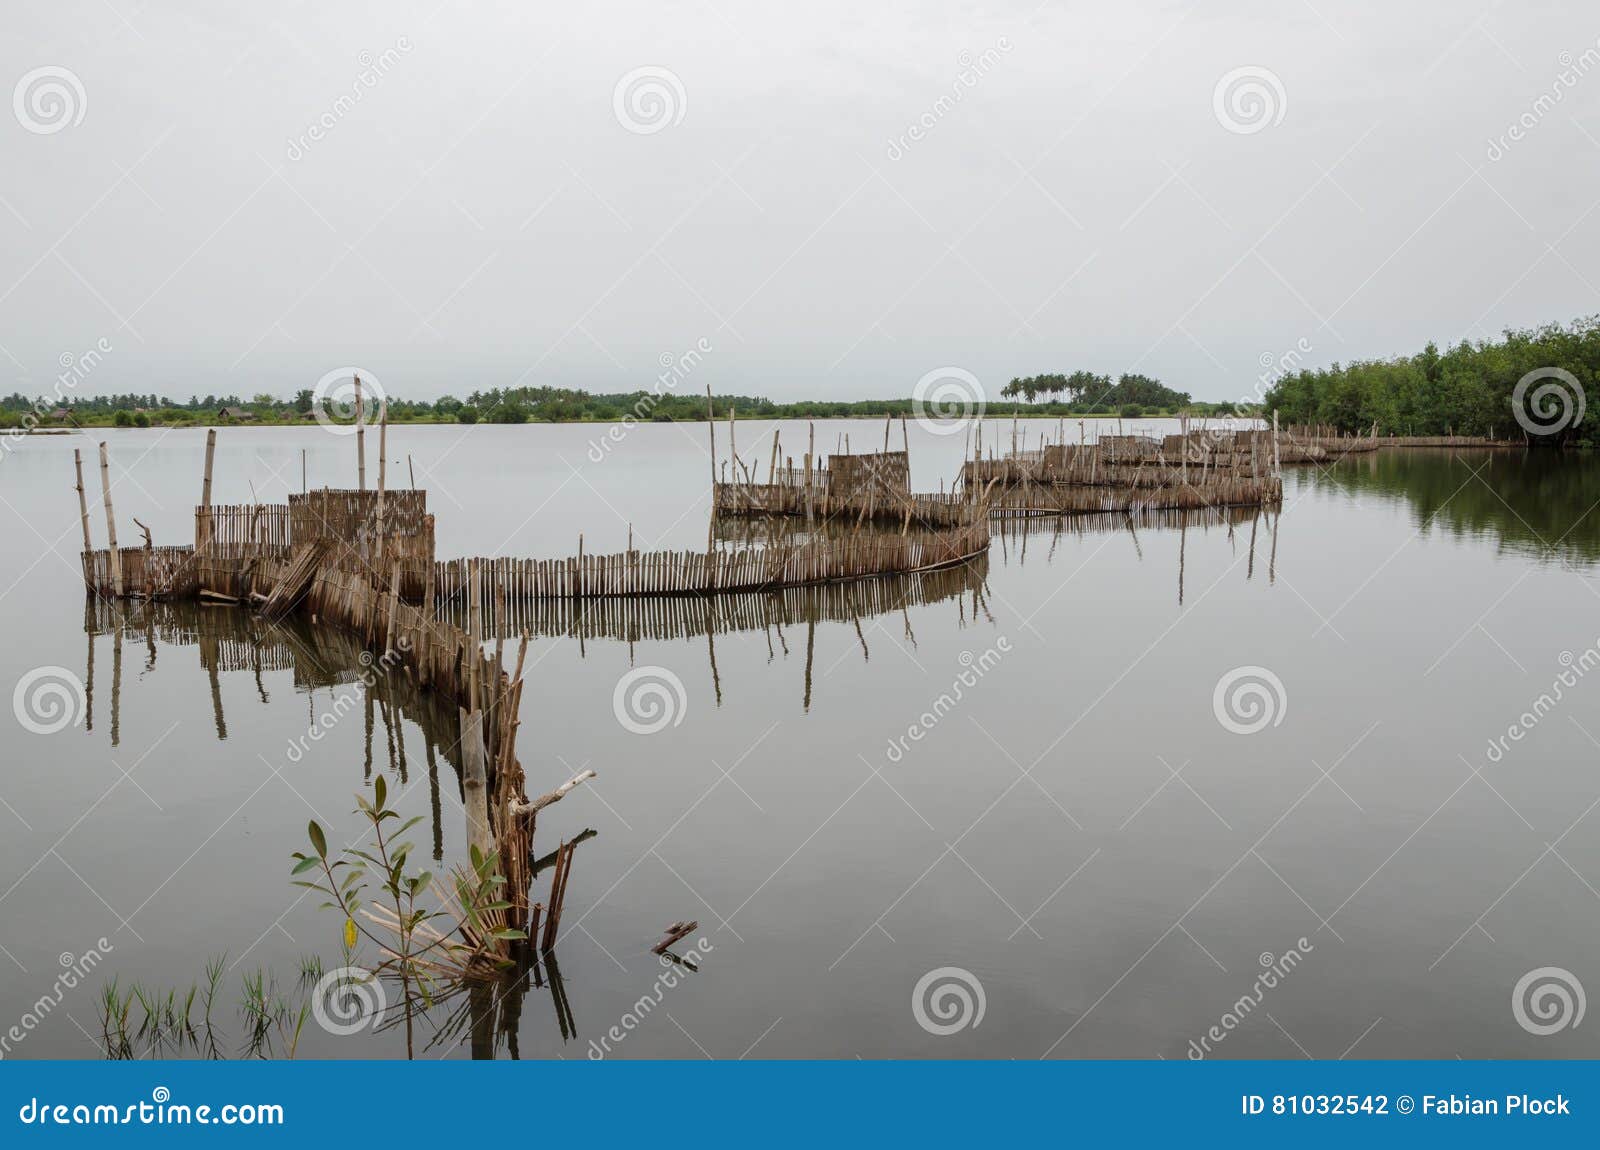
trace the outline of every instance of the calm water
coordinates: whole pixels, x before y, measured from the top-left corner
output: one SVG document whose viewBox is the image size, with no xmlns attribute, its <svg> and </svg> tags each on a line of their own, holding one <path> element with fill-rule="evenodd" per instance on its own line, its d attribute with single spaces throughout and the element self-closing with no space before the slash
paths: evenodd
<svg viewBox="0 0 1600 1150">
<path fill-rule="evenodd" d="M 1600 674 L 1578 680 L 1552 709 L 1523 716 L 1597 645 L 1600 466 L 1592 459 L 1385 452 L 1288 473 L 1283 516 L 1189 526 L 1051 523 L 998 533 L 985 569 L 931 584 L 902 609 L 822 607 L 819 621 L 641 642 L 541 637 L 532 645 L 519 748 L 534 794 L 589 766 L 600 776 L 539 818 L 539 850 L 592 828 L 575 859 L 558 959 L 563 1000 L 542 983 L 500 1005 L 497 1055 L 585 1057 L 662 974 L 649 948 L 673 919 L 698 919 L 711 949 L 612 1049 L 617 1057 L 1185 1057 L 1214 1025 L 1213 1057 L 1600 1057 L 1600 1028 L 1584 1025 L 1541 1038 L 1518 1024 L 1512 989 L 1529 970 L 1555 966 L 1600 989 Z M 304 954 L 338 965 L 341 922 L 289 883 L 289 858 L 315 817 L 341 842 L 358 836 L 352 795 L 382 771 L 400 791 L 420 854 L 459 859 L 465 830 L 455 767 L 435 753 L 427 707 L 396 685 L 361 698 L 346 651 L 300 628 L 266 629 L 229 609 L 84 614 L 70 452 L 89 436 L 28 440 L 0 460 L 1 684 L 8 694 L 34 668 L 59 667 L 92 686 L 90 713 L 60 732 L 36 735 L 0 707 L 0 1034 L 56 985 L 60 957 L 111 944 L 99 967 L 5 1053 L 6 1057 L 95 1057 L 101 983 L 185 988 L 220 954 L 231 968 L 217 1014 L 234 1055 L 245 1030 L 233 1006 L 243 974 L 264 967 L 292 990 Z M 391 482 L 427 487 L 441 554 L 549 555 L 622 549 L 630 521 L 640 547 L 704 546 L 709 473 L 704 426 L 643 426 L 594 462 L 595 427 L 398 428 L 390 438 Z M 109 433 L 122 543 L 141 518 L 162 542 L 188 542 L 200 486 L 203 431 Z M 353 486 L 354 445 L 318 429 L 221 431 L 215 499 L 275 501 L 309 483 Z M 679 722 L 649 736 L 629 732 L 613 714 L 613 689 L 630 667 L 663 667 L 685 686 Z M 983 991 L 982 1023 L 938 1036 L 912 1010 L 918 980 L 939 967 L 961 968 Z M 1262 668 L 1273 722 L 1244 735 L 1218 721 L 1213 690 L 1235 668 Z M 309 1024 L 300 1056 L 404 1055 L 397 1029 L 339 1038 Z M 964 444 L 911 429 L 915 485 L 928 490 L 955 476 Z M 818 446 L 881 447 L 881 423 L 822 424 Z M 349 712 L 302 755 L 289 749 L 320 714 Z M 738 446 L 765 462 L 772 425 L 743 423 Z M 1254 1002 L 1259 972 L 1292 950 L 1297 964 Z M 467 1058 L 470 1035 L 455 1030 L 428 1053 Z M 803 452 L 804 426 L 783 426 L 786 453 Z"/>
</svg>

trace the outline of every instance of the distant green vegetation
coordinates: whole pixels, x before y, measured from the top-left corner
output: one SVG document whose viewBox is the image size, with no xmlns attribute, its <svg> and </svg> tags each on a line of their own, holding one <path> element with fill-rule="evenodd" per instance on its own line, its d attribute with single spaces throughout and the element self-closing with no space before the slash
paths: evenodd
<svg viewBox="0 0 1600 1150">
<path fill-rule="evenodd" d="M 1136 373 L 1124 373 L 1115 381 L 1108 375 L 1079 370 L 1068 375 L 1054 374 L 1013 378 L 1002 391 L 1002 397 L 1036 403 L 1040 397 L 1060 399 L 1065 396 L 1065 403 L 1054 403 L 1068 414 L 1117 413 L 1132 419 L 1144 414 L 1176 413 L 1201 408 L 1207 411 L 1227 405 L 1194 404 L 1189 394 L 1168 388 L 1158 380 Z"/>
<path fill-rule="evenodd" d="M 1526 427 L 1539 428 L 1530 438 L 1536 443 L 1577 444 L 1600 442 L 1600 416 L 1586 402 L 1600 376 L 1600 316 L 1590 316 L 1567 325 L 1553 324 L 1535 329 L 1506 331 L 1502 340 L 1461 343 L 1443 352 L 1432 342 L 1418 355 L 1388 360 L 1364 360 L 1283 376 L 1267 393 L 1262 407 L 1278 410 L 1282 419 L 1293 424 L 1326 423 L 1348 432 L 1367 430 L 1376 422 L 1380 433 L 1431 435 L 1448 433 L 1523 438 Z M 1545 373 L 1531 378 L 1517 397 L 1518 384 L 1532 373 Z M 1525 419 L 1519 421 L 1512 403 L 1518 398 Z M 1552 368 L 1569 374 L 1578 387 L 1553 373 Z"/>
<path fill-rule="evenodd" d="M 166 396 L 133 394 L 67 398 L 59 401 L 14 394 L 0 399 L 0 428 L 70 426 L 162 427 L 228 424 L 267 426 L 304 424 L 316 421 L 315 396 L 308 388 L 287 400 L 262 393 L 247 401 L 233 395 L 210 395 L 178 401 Z M 463 400 L 449 395 L 432 402 L 388 398 L 388 417 L 392 423 L 531 423 L 615 422 L 629 418 L 643 422 L 704 421 L 709 408 L 703 395 L 672 393 L 664 390 L 598 394 L 573 389 L 540 387 L 478 391 Z M 1132 417 L 1188 412 L 1232 411 L 1228 405 L 1192 404 L 1186 394 L 1175 392 L 1142 376 L 1124 376 L 1113 385 L 1108 377 L 1094 376 L 1095 386 L 1085 391 L 1057 390 L 1066 401 L 1036 402 L 1043 393 L 1037 387 L 1015 406 L 1019 414 L 1035 416 L 1098 415 Z M 778 402 L 755 396 L 717 394 L 711 406 L 719 420 L 733 411 L 739 419 L 812 419 L 917 416 L 917 404 L 911 399 Z M 1003 392 L 1006 399 L 1022 399 L 1012 383 Z M 991 405 L 990 414 L 1010 414 L 1013 407 Z M 348 421 L 348 411 L 335 418 Z"/>
</svg>

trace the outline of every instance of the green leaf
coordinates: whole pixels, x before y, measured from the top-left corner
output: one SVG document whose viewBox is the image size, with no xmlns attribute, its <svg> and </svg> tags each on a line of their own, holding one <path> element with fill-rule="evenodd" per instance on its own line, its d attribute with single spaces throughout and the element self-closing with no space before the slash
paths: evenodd
<svg viewBox="0 0 1600 1150">
<path fill-rule="evenodd" d="M 311 842 L 319 858 L 326 858 L 327 848 L 325 837 L 322 829 L 316 821 L 312 819 L 308 826 L 308 834 Z"/>
<path fill-rule="evenodd" d="M 375 779 L 373 784 L 374 798 L 375 805 L 381 809 L 385 806 L 387 791 L 387 786 L 385 776 L 380 773 Z"/>
<path fill-rule="evenodd" d="M 306 857 L 302 856 L 300 860 L 292 869 L 291 874 L 296 875 L 319 866 L 322 860 L 314 857 Z"/>
</svg>

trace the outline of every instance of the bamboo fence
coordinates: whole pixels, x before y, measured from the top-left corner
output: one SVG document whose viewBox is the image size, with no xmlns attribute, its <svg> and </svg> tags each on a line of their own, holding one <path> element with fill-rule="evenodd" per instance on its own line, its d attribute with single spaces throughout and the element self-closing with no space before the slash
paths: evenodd
<svg viewBox="0 0 1600 1150">
<path fill-rule="evenodd" d="M 1438 448 L 1458 449 L 1463 448 L 1518 449 L 1528 446 L 1525 441 L 1473 436 L 1452 435 L 1438 436 L 1388 436 L 1380 438 L 1380 447 Z"/>
<path fill-rule="evenodd" d="M 1225 507 L 1273 506 L 1282 502 L 1282 480 L 1275 477 L 1234 477 L 1225 473 L 1201 483 L 1184 482 L 1168 469 L 1134 485 L 1085 485 L 1037 484 L 1012 487 L 990 495 L 990 514 L 1001 516 L 1104 514 Z"/>
<path fill-rule="evenodd" d="M 119 547 L 122 583 L 126 593 L 156 599 L 193 597 L 199 593 L 200 579 L 195 550 L 190 546 Z M 81 559 L 86 588 L 97 596 L 112 597 L 116 594 L 117 562 L 109 548 L 82 552 Z"/>
<path fill-rule="evenodd" d="M 241 600 L 273 583 L 276 573 L 275 561 L 288 556 L 291 546 L 291 519 L 289 505 L 252 504 L 248 505 L 203 505 L 195 507 L 195 544 L 200 592 Z"/>
<path fill-rule="evenodd" d="M 982 589 L 986 565 L 981 554 L 975 561 L 929 571 L 842 583 L 787 587 L 776 590 L 726 592 L 713 596 L 620 596 L 598 599 L 546 598 L 504 598 L 486 593 L 481 612 L 485 636 L 510 638 L 525 633 L 535 637 L 557 637 L 634 642 L 704 638 L 708 634 L 767 631 L 821 621 L 852 622 L 913 607 L 952 600 Z M 466 626 L 471 608 L 462 598 L 440 601 L 439 617 L 458 626 Z"/>
<path fill-rule="evenodd" d="M 864 493 L 859 489 L 850 494 L 837 495 L 824 491 L 809 492 L 804 486 L 775 483 L 717 483 L 714 492 L 714 513 L 720 516 L 739 517 L 773 516 L 886 523 L 897 525 L 907 522 L 934 527 L 961 527 L 982 518 L 981 511 L 966 497 L 933 493 L 887 493 L 869 489 Z"/>
<path fill-rule="evenodd" d="M 446 560 L 435 566 L 436 597 L 442 604 L 467 598 L 475 569 L 479 574 L 483 599 L 552 599 L 692 595 L 768 590 L 927 571 L 961 563 L 987 552 L 989 535 L 986 519 L 946 531 L 896 535 L 891 533 L 859 534 L 840 539 L 809 539 L 798 544 L 733 550 L 629 552 L 599 555 L 583 554 L 563 559 L 539 560 L 504 557 Z"/>
</svg>

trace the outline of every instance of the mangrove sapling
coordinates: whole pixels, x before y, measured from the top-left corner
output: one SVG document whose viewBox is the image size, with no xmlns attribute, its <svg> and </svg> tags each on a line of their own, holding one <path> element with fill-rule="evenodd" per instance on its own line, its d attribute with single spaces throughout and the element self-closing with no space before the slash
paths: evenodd
<svg viewBox="0 0 1600 1150">
<path fill-rule="evenodd" d="M 320 907 L 341 910 L 346 917 L 343 941 L 352 950 L 359 936 L 369 939 L 385 957 L 377 971 L 419 978 L 438 971 L 455 975 L 488 974 L 506 964 L 505 943 L 526 938 L 525 932 L 505 926 L 504 912 L 510 904 L 498 896 L 505 880 L 496 871 L 497 855 L 471 851 L 470 868 L 453 868 L 448 885 L 437 883 L 431 871 L 408 872 L 407 865 L 412 845 L 400 837 L 422 819 L 417 815 L 388 832 L 384 824 L 401 816 L 387 804 L 387 779 L 381 774 L 374 779 L 372 801 L 357 794 L 358 811 L 370 824 L 373 839 L 369 848 L 346 850 L 347 858 L 329 858 L 324 830 L 313 820 L 307 828 L 314 855 L 295 852 L 294 875 L 320 868 L 321 880 L 296 880 L 296 884 L 330 896 Z M 369 874 L 379 875 L 378 896 L 364 906 Z M 433 911 L 418 903 L 423 892 L 431 892 L 442 907 Z M 381 935 L 358 919 L 364 919 L 385 931 Z M 448 920 L 449 930 L 441 930 L 439 920 Z"/>
<path fill-rule="evenodd" d="M 307 826 L 313 854 L 295 852 L 292 876 L 320 870 L 317 880 L 295 879 L 296 884 L 329 896 L 320 908 L 340 910 L 344 917 L 343 943 L 352 952 L 361 936 L 372 942 L 382 957 L 372 975 L 388 975 L 400 980 L 406 1013 L 408 1055 L 414 1050 L 411 1020 L 414 987 L 426 1005 L 448 980 L 486 976 L 508 962 L 507 945 L 527 935 L 505 925 L 504 911 L 509 904 L 498 896 L 504 880 L 497 872 L 495 855 L 472 851 L 470 873 L 456 869 L 450 887 L 438 887 L 430 871 L 411 872 L 407 865 L 413 845 L 402 836 L 422 819 L 420 815 L 388 827 L 402 816 L 388 804 L 387 778 L 381 773 L 374 778 L 371 800 L 357 793 L 357 812 L 367 821 L 372 838 L 368 847 L 347 849 L 342 857 L 330 857 L 325 832 L 314 819 Z M 444 909 L 432 910 L 420 904 L 420 895 L 431 891 Z M 376 878 L 376 890 L 369 896 L 369 875 Z"/>
</svg>

